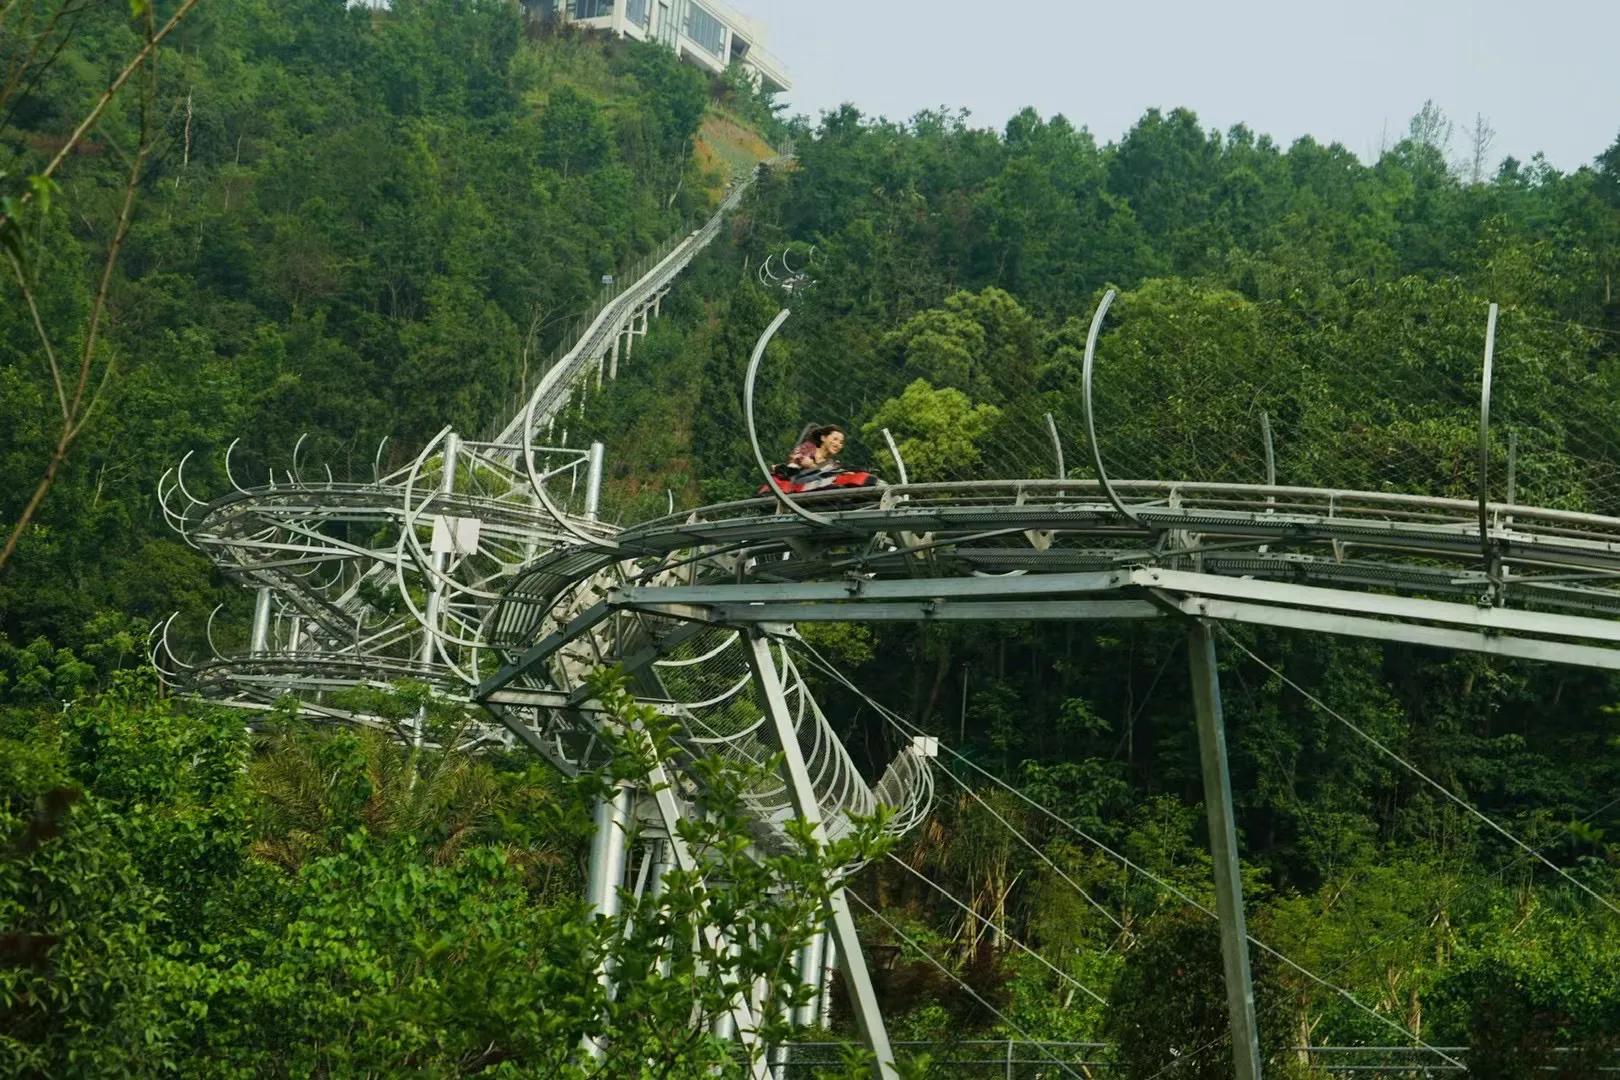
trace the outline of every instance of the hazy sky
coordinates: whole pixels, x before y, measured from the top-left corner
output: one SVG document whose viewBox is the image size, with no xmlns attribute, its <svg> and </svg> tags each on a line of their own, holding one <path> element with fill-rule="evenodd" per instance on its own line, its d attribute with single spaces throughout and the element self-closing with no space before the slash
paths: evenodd
<svg viewBox="0 0 1620 1080">
<path fill-rule="evenodd" d="M 788 68 L 796 85 L 787 98 L 793 112 L 817 113 L 847 100 L 868 113 L 904 120 L 922 108 L 965 105 L 978 125 L 998 127 L 1027 104 L 1046 115 L 1060 112 L 1105 142 L 1117 139 L 1149 107 L 1190 106 L 1207 129 L 1242 122 L 1286 145 L 1302 134 L 1342 143 L 1366 159 L 1375 152 L 1386 129 L 1393 142 L 1428 97 L 1456 123 L 1451 156 L 1463 157 L 1476 114 L 1483 114 L 1497 133 L 1492 155 L 1526 158 L 1538 150 L 1563 171 L 1589 162 L 1620 135 L 1620 0 L 1228 0 L 1148 0 L 1105 4 L 1084 0 L 943 0 L 877 3 L 848 0 L 732 0 L 732 4 L 767 25 L 767 46 Z"/>
</svg>

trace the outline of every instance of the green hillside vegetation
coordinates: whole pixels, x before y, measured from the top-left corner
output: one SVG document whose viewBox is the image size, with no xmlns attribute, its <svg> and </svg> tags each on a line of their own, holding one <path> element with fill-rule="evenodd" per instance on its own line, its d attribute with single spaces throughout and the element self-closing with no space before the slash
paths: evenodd
<svg viewBox="0 0 1620 1080">
<path fill-rule="evenodd" d="M 1523 489 L 1553 505 L 1614 512 L 1611 489 L 1576 459 L 1583 438 L 1620 432 L 1603 392 L 1620 373 L 1620 143 L 1573 173 L 1537 161 L 1459 166 L 1432 107 L 1373 163 L 1307 138 L 1285 148 L 1246 128 L 1208 132 L 1191 111 L 1152 112 L 1108 146 L 1066 119 L 1023 112 L 997 130 L 942 112 L 889 123 L 851 108 L 789 125 L 737 85 L 715 85 L 657 48 L 535 31 L 501 0 L 398 0 L 386 16 L 327 0 L 219 0 L 198 6 L 164 46 L 156 91 L 132 87 L 66 161 L 48 200 L 26 187 L 140 40 L 144 4 L 89 5 L 40 77 L 0 97 L 7 250 L 69 371 L 77 368 L 131 159 L 149 143 L 90 369 L 116 373 L 0 578 L 0 1066 L 6 1075 L 567 1075 L 582 1033 L 605 1021 L 622 1041 L 604 1076 L 668 1060 L 670 1076 L 707 1076 L 725 1050 L 702 1040 L 673 1047 L 694 994 L 717 1008 L 717 978 L 692 961 L 614 1004 L 598 993 L 594 967 L 605 953 L 647 971 L 650 930 L 590 923 L 578 903 L 587 788 L 562 783 L 529 754 L 417 754 L 365 733 L 320 731 L 287 712 L 250 739 L 238 714 L 166 697 L 141 667 L 144 628 L 177 608 L 192 625 L 244 598 L 164 526 L 153 484 L 189 450 L 197 488 L 224 490 L 219 453 L 235 437 L 244 476 L 285 468 L 298 435 L 311 432 L 305 460 L 364 477 L 383 435 L 396 462 L 445 424 L 479 431 L 596 297 L 598 281 L 703 215 L 722 175 L 791 136 L 798 160 L 771 172 L 670 296 L 619 377 L 567 426 L 610 445 L 607 512 L 626 521 L 753 492 L 757 482 L 739 401 L 748 350 L 784 299 L 754 277 L 762 258 L 791 246 L 814 276 L 773 351 L 761 414 L 780 443 L 812 416 L 850 428 L 852 459 L 888 471 L 875 428 L 890 426 L 920 477 L 1022 467 L 1030 418 L 1050 410 L 1073 432 L 1085 327 L 1105 287 L 1122 290 L 1104 339 L 1122 458 L 1254 482 L 1257 443 L 1167 437 L 1233 429 L 1270 371 L 1294 373 L 1271 394 L 1286 479 L 1473 496 L 1459 457 L 1477 436 L 1451 398 L 1478 362 L 1486 303 L 1503 304 L 1502 354 L 1535 359 L 1507 417 L 1548 449 Z M 1212 895 L 1185 653 L 1176 627 L 1009 625 L 826 627 L 806 635 L 874 699 L 949 741 L 985 773 L 943 778 L 931 821 L 856 879 L 859 891 L 1028 1034 L 1115 1043 L 1123 1075 L 1193 1077 L 1228 1076 L 1218 942 L 1211 922 L 1014 795 L 1023 793 L 1204 904 Z M 1479 1047 L 1477 1075 L 1525 1076 L 1557 1045 L 1568 1077 L 1620 1049 L 1620 919 L 1401 770 L 1237 647 L 1223 645 L 1228 727 L 1251 931 L 1430 1043 Z M 1234 640 L 1533 845 L 1599 895 L 1620 900 L 1620 686 L 1591 671 L 1245 629 Z M 19 521 L 57 440 L 57 402 L 33 315 L 9 266 L 0 313 L 0 524 Z M 1257 993 L 1271 1076 L 1304 1069 L 1290 1045 L 1391 1044 L 1394 1033 L 1298 972 L 1257 957 Z M 902 948 L 879 979 L 895 1035 L 937 1042 L 1013 1035 L 954 982 Z M 790 886 L 767 916 L 801 926 L 818 861 L 733 866 L 727 905 Z M 898 737 L 872 709 L 826 679 L 817 689 L 861 762 L 880 768 Z M 932 876 L 1101 998 L 1095 1001 L 941 899 L 905 868 Z M 0 58 L 27 49 L 48 5 L 0 6 Z M 707 841 L 723 849 L 737 809 L 719 797 Z M 386 707 L 412 715 L 427 699 L 409 686 Z M 742 957 L 739 977 L 772 968 L 763 952 Z"/>
<path fill-rule="evenodd" d="M 148 621 L 175 607 L 205 612 L 224 592 L 164 524 L 154 502 L 155 479 L 190 450 L 199 488 L 221 490 L 220 450 L 241 436 L 236 462 L 246 477 L 286 466 L 294 442 L 309 431 L 305 460 L 345 476 L 367 470 L 384 435 L 394 456 L 410 453 L 445 422 L 475 432 L 510 405 L 517 387 L 597 297 L 600 280 L 707 213 L 710 180 L 692 150 L 710 101 L 709 81 L 662 50 L 624 42 L 611 49 L 575 34 L 533 40 L 509 3 L 401 3 L 386 17 L 324 0 L 275 3 L 234 0 L 200 5 L 169 40 L 150 117 L 152 145 L 127 243 L 116 268 L 95 368 L 117 365 L 103 404 L 0 582 L 0 627 L 12 640 L 80 643 L 86 622 L 106 610 Z M 29 214 L 22 246 L 38 305 L 58 331 L 65 354 L 82 332 L 125 172 L 118 160 L 139 142 L 139 97 L 123 96 L 59 177 L 63 189 L 47 211 Z M 100 91 L 102 72 L 132 53 L 138 40 L 115 4 L 83 13 L 65 52 L 7 106 L 16 114 L 0 133 L 9 181 L 22 182 Z M 57 435 L 39 342 L 13 282 L 0 315 L 0 413 L 11 436 L 0 453 L 0 521 L 17 521 Z"/>
<path fill-rule="evenodd" d="M 1254 482 L 1264 474 L 1250 392 L 1279 370 L 1289 376 L 1271 395 L 1282 481 L 1474 497 L 1478 369 L 1487 302 L 1503 304 L 1497 355 L 1515 360 L 1497 416 L 1564 464 L 1518 482 L 1527 501 L 1612 512 L 1614 491 L 1573 456 L 1611 447 L 1620 412 L 1594 391 L 1620 371 L 1620 144 L 1572 174 L 1510 160 L 1477 180 L 1449 164 L 1430 110 L 1373 165 L 1307 138 L 1286 149 L 1248 131 L 1205 132 L 1191 112 L 1150 113 L 1116 145 L 1102 146 L 1065 120 L 1021 113 L 997 133 L 936 113 L 895 125 L 845 110 L 798 134 L 796 167 L 773 174 L 612 386 L 569 424 L 609 445 L 611 511 L 630 522 L 662 513 L 669 490 L 685 505 L 746 496 L 760 483 L 741 421 L 740 385 L 753 340 L 781 305 L 795 312 L 769 353 L 758 416 L 780 453 L 802 419 L 837 420 L 856 436 L 844 459 L 891 470 L 874 426 L 891 426 L 916 479 L 1051 474 L 1032 401 L 1078 430 L 1081 353 L 1087 324 L 1105 285 L 1123 289 L 1099 349 L 1112 376 L 1107 450 L 1172 475 Z M 1526 1067 L 1522 1048 L 1566 1043 L 1613 1049 L 1620 1024 L 1620 921 L 1407 774 L 1235 648 L 1223 677 L 1253 932 L 1435 1044 L 1490 1044 L 1506 1077 Z M 925 729 L 966 736 L 971 759 L 1154 872 L 1209 903 L 1199 764 L 1179 628 L 882 625 L 817 632 L 861 688 Z M 990 802 L 1042 846 L 1040 858 L 999 831 L 989 809 L 946 782 L 942 807 L 903 857 L 1109 999 L 1102 1008 L 1005 944 L 983 957 L 984 929 L 893 864 L 869 870 L 863 884 L 1024 1030 L 1047 1037 L 1118 1040 L 1141 1077 L 1167 1066 L 1166 1049 L 1219 1041 L 1225 1022 L 1214 926 L 1023 804 Z M 1592 672 L 1244 629 L 1233 632 L 1260 657 L 1612 899 L 1620 882 L 1615 682 Z M 1373 1043 L 1396 1037 L 1328 991 L 1259 958 L 1261 1004 L 1271 1045 Z M 890 980 L 902 1031 L 930 1040 L 962 1036 L 964 1014 L 984 1033 L 1010 1034 L 920 958 Z M 832 683 L 852 744 L 880 763 L 898 748 L 897 731 Z M 790 298 L 760 287 L 752 266 L 786 247 L 803 263 L 814 244 L 813 287 Z M 1174 1074 L 1226 1077 L 1230 1059 L 1211 1051 Z"/>
</svg>

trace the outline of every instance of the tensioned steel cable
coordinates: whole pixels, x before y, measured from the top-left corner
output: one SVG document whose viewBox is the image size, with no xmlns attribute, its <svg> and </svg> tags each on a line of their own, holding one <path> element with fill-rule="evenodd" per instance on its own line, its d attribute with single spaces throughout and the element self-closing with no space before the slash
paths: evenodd
<svg viewBox="0 0 1620 1080">
<path fill-rule="evenodd" d="M 1519 854 L 1492 871 L 1484 878 L 1457 891 L 1451 898 L 1452 903 L 1473 896 L 1492 879 L 1496 879 L 1530 859 L 1527 854 Z M 1399 940 L 1412 931 L 1405 930 L 1392 932 L 1353 953 L 1328 972 L 1330 976 L 1386 944 Z M 1619 795 L 1575 820 L 1580 824 L 1589 822 L 1620 803 Z"/>
<path fill-rule="evenodd" d="M 1123 934 L 1129 933 L 1121 921 L 1068 874 L 1059 867 L 1015 826 L 992 807 L 976 792 L 948 770 L 941 770 L 968 795 L 999 822 L 1050 869 L 1072 887 L 1083 898 Z"/>
<path fill-rule="evenodd" d="M 1003 1013 L 992 1005 L 954 972 L 879 912 L 856 892 L 852 890 L 847 894 L 859 903 L 861 907 L 878 920 L 915 951 L 964 990 L 978 1003 L 1026 1042 L 1039 1048 L 1039 1052 L 1051 1062 L 1078 1080 L 1085 1080 L 1069 1066 L 1045 1048 L 1044 1044 L 1035 1039 Z"/>
<path fill-rule="evenodd" d="M 1471 804 L 1449 790 L 1381 741 L 1332 708 L 1257 655 L 1222 626 L 1216 624 L 1222 634 L 1243 653 L 1318 708 L 1344 725 L 1381 752 L 1395 761 L 1460 807 L 1579 889 L 1615 913 L 1620 915 L 1620 907 L 1557 865 Z"/>
<path fill-rule="evenodd" d="M 1620 331 L 1593 326 L 1574 321 L 1537 316 L 1521 310 L 1511 310 L 1511 316 L 1515 319 L 1523 319 L 1553 326 L 1574 328 L 1596 334 L 1620 337 Z"/>
<path fill-rule="evenodd" d="M 979 794 L 948 770 L 941 769 L 943 773 L 955 783 L 972 799 L 992 816 L 1051 870 L 1074 889 L 1080 896 L 1123 934 L 1130 934 L 1123 923 L 1105 906 L 1093 897 L 1076 881 L 1000 813 L 988 804 Z M 886 710 L 868 697 L 866 700 L 883 715 Z M 911 734 L 921 734 L 919 730 Z M 816 659 L 821 659 L 817 653 Z"/>
<path fill-rule="evenodd" d="M 952 750 L 952 754 L 982 775 L 1015 794 L 1130 868 L 1135 870 L 1209 918 L 1218 920 L 1219 916 L 1212 910 L 1169 882 L 1113 850 L 1059 815 L 1024 795 Z M 1447 1061 L 1458 1064 L 1441 1050 L 1427 1043 L 1400 1024 L 1384 1016 L 1360 1001 L 1346 988 L 1337 985 L 1311 971 L 1251 934 L 1245 934 L 1248 942 L 1313 982 L 1344 998 L 1356 1008 L 1414 1041 L 1418 1046 L 1431 1051 Z M 946 771 L 961 786 L 966 782 Z"/>
<path fill-rule="evenodd" d="M 1002 926 L 976 911 L 957 897 L 948 889 L 897 856 L 890 852 L 888 858 L 896 863 L 949 900 L 962 911 L 999 934 L 1006 940 L 1038 961 L 1061 979 L 1087 995 L 1100 1004 L 1107 1006 L 1106 999 L 1045 958 L 1042 954 L 1015 938 Z"/>
<path fill-rule="evenodd" d="M 1078 827 L 989 773 L 947 746 L 952 755 L 988 779 L 1012 793 L 1088 841 L 1208 917 L 1218 920 L 1217 914 L 1180 889 L 1113 850 Z M 1348 989 L 1339 986 L 1316 974 L 1252 935 L 1246 934 L 1248 942 L 1315 983 L 1347 1000 L 1356 1008 L 1414 1041 L 1419 1047 L 1429 1050 L 1452 1064 L 1460 1064 L 1404 1027 L 1356 999 Z M 947 775 L 965 788 L 965 782 L 945 769 Z M 901 726 L 906 722 L 892 715 L 890 719 Z"/>
<path fill-rule="evenodd" d="M 940 747 L 967 766 L 1029 805 L 1068 828 L 1082 838 L 1129 868 L 1136 871 L 1195 907 L 1207 912 L 1206 908 L 1151 872 L 1023 793 L 977 765 L 941 740 Z M 925 735 L 922 730 L 867 695 L 822 657 L 809 643 L 804 643 L 818 662 L 817 666 L 865 701 L 906 735 Z M 961 780 L 946 769 L 946 774 L 960 784 Z"/>
<path fill-rule="evenodd" d="M 1219 920 L 1216 913 L 1167 881 L 1112 849 L 1063 817 L 984 769 L 941 741 L 939 745 L 953 757 L 980 775 L 1100 849 L 1129 868 L 1136 871 L 1210 918 Z M 1250 934 L 1245 934 L 1249 943 L 1270 955 L 1316 984 L 1333 992 L 1359 1010 L 1450 1064 L 1463 1068 L 1463 1063 L 1423 1040 L 1400 1024 L 1360 1001 L 1347 989 L 1339 986 L 1316 974 Z M 825 670 L 901 730 L 910 734 L 926 735 L 922 730 L 872 699 L 823 659 L 809 643 L 802 642 Z"/>
<path fill-rule="evenodd" d="M 1328 970 L 1327 976 L 1332 977 L 1360 959 L 1387 945 L 1409 936 L 1413 932 L 1411 928 L 1392 932 L 1353 953 Z M 1226 1032 L 1179 1059 L 1170 1066 L 1149 1078 L 1151 1080 L 1190 1060 L 1225 1044 L 1230 1038 L 1230 1032 Z M 1492 872 L 1485 880 L 1499 877 L 1528 858 L 1521 854 Z M 1286 1006 L 1291 994 L 1258 1012 L 1258 1019 L 1263 1020 Z M 1449 901 L 1454 904 L 1478 891 L 1486 882 L 1481 881 L 1457 892 Z M 1583 823 L 1592 819 L 1620 802 L 1619 796 L 1579 819 Z M 1426 928 L 1427 924 L 1419 921 L 1417 929 Z"/>
</svg>

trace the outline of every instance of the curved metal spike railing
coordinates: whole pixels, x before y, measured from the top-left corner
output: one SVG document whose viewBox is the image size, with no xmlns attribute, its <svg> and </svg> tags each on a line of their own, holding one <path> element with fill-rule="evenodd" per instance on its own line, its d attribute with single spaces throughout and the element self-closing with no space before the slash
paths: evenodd
<svg viewBox="0 0 1620 1080">
<path fill-rule="evenodd" d="M 390 679 L 407 678 L 453 687 L 476 681 L 482 610 L 501 593 L 495 588 L 538 549 L 564 540 L 563 531 L 535 509 L 502 455 L 473 453 L 458 472 L 480 490 L 446 495 L 429 482 L 446 433 L 442 433 L 409 464 L 379 483 L 310 485 L 301 481 L 307 469 L 292 470 L 293 482 L 253 489 L 236 484 L 222 498 L 205 501 L 193 485 L 167 480 L 163 486 L 165 511 L 190 542 L 213 554 L 236 576 L 274 591 L 277 626 L 299 622 L 298 641 L 288 641 L 285 628 L 270 655 L 226 655 L 214 640 L 209 661 L 185 660 L 173 643 L 174 619 L 164 621 L 154 641 L 153 661 L 168 682 L 197 686 L 247 705 L 265 706 L 281 691 L 322 691 L 349 685 L 381 686 Z M 481 528 L 477 554 L 456 557 L 437 570 L 425 538 L 427 520 L 476 516 Z M 690 697 L 695 717 L 721 717 L 741 691 L 736 678 L 722 693 Z M 382 586 L 390 576 L 402 612 L 389 615 L 361 598 L 366 585 Z M 362 546 L 328 528 L 333 525 L 387 529 L 394 541 Z M 442 624 L 432 624 L 412 593 L 414 589 L 443 589 Z M 819 730 L 811 748 L 819 759 L 835 741 Z M 607 654 L 602 651 L 571 667 L 579 678 Z M 690 664 L 671 660 L 669 669 L 693 685 Z M 722 640 L 710 666 L 729 648 L 732 668 L 738 668 L 733 641 Z M 434 639 L 425 660 L 419 639 L 423 633 Z M 699 730 L 696 745 L 718 745 Z M 212 641 L 216 612 L 203 634 Z M 556 463 L 547 472 L 558 475 L 570 466 Z"/>
<path fill-rule="evenodd" d="M 580 694 L 590 674 L 606 661 L 631 657 L 628 673 L 641 696 L 670 702 L 678 710 L 682 729 L 677 741 L 693 755 L 715 755 L 743 762 L 762 763 L 775 752 L 739 633 L 724 627 L 695 628 L 636 614 L 607 615 L 552 654 L 545 673 L 530 672 L 520 681 L 523 686 Z M 846 834 L 855 818 L 870 816 L 882 805 L 889 813 L 887 828 L 897 831 L 909 828 L 924 814 L 932 796 L 932 781 L 911 747 L 904 750 L 876 787 L 863 778 L 805 680 L 785 642 L 775 647 L 794 726 L 830 837 Z M 485 632 L 492 648 L 509 655 L 535 641 L 566 634 L 574 621 L 599 607 L 614 589 L 631 580 L 646 583 L 682 583 L 693 573 L 725 565 L 725 555 L 677 568 L 644 567 L 617 561 L 611 551 L 563 548 L 517 577 Z M 789 791 L 779 779 L 767 778 L 745 793 L 763 842 L 777 844 L 785 841 L 784 825 L 795 816 Z"/>
<path fill-rule="evenodd" d="M 594 520 L 579 500 L 585 451 L 535 443 L 585 382 L 607 343 L 656 303 L 668 280 L 717 230 L 720 216 L 741 197 L 740 187 L 709 223 L 604 311 L 572 351 L 546 373 L 500 439 L 469 444 L 442 430 L 405 464 L 385 474 L 380 442 L 366 481 L 338 481 L 328 464 L 311 465 L 307 433 L 294 442 L 285 468 L 269 467 L 265 484 L 243 483 L 235 440 L 224 450 L 224 494 L 208 499 L 186 473 L 190 453 L 158 482 L 159 505 L 172 527 L 229 573 L 260 590 L 268 630 L 259 646 L 232 653 L 215 637 L 216 608 L 202 630 L 211 658 L 186 660 L 175 642 L 173 616 L 154 630 L 150 655 L 165 680 L 250 709 L 267 709 L 281 694 L 296 693 L 318 715 L 411 734 L 385 718 L 345 709 L 323 696 L 350 687 L 380 688 L 397 679 L 420 680 L 462 700 L 488 669 L 492 610 L 512 597 L 512 581 L 535 583 L 555 563 L 583 572 L 544 600 L 547 625 L 572 622 L 600 601 L 604 589 L 651 570 L 655 580 L 678 580 L 681 569 L 624 565 L 613 556 L 617 529 Z M 606 662 L 626 663 L 641 694 L 680 715 L 686 751 L 762 762 L 771 751 L 738 635 L 695 633 L 637 615 L 611 618 L 558 653 L 546 678 L 529 680 L 567 694 L 567 707 L 496 706 L 528 723 L 533 744 L 564 769 L 594 765 L 602 752 L 591 722 L 580 715 L 590 673 Z M 785 647 L 776 647 L 796 731 L 820 798 L 829 835 L 842 835 L 853 819 L 887 805 L 891 829 L 906 826 L 924 812 L 933 787 L 927 770 L 906 750 L 875 787 L 861 776 Z M 764 843 L 782 842 L 793 804 L 780 780 L 764 779 L 748 795 Z M 810 283 L 791 250 L 782 254 L 780 284 L 790 291 Z"/>
<path fill-rule="evenodd" d="M 536 505 L 537 487 L 578 467 L 581 451 L 551 449 L 545 469 L 514 470 L 505 447 L 462 443 L 452 454 L 449 431 L 442 431 L 407 464 L 376 483 L 309 483 L 303 461 L 287 482 L 253 489 L 236 484 L 218 499 L 205 500 L 178 475 L 163 485 L 165 512 L 194 545 L 214 556 L 230 573 L 273 593 L 275 642 L 264 652 L 226 655 L 213 639 L 213 617 L 204 631 L 214 656 L 205 662 L 185 659 L 173 642 L 173 617 L 155 633 L 151 657 L 164 678 L 251 708 L 267 708 L 280 693 L 318 694 L 350 686 L 380 687 L 392 679 L 416 679 L 461 695 L 480 678 L 480 655 L 490 647 L 488 613 L 543 551 L 559 552 L 566 566 L 583 550 L 594 569 L 544 601 L 546 627 L 567 623 L 640 568 L 614 561 L 610 529 Z M 738 635 L 725 631 L 689 637 L 663 650 L 672 629 L 636 615 L 610 619 L 557 654 L 547 685 L 578 697 L 599 666 L 650 651 L 650 659 L 632 672 L 642 696 L 669 702 L 679 711 L 689 752 L 762 762 L 772 751 Z M 842 835 L 854 817 L 872 814 L 882 802 L 891 811 L 890 828 L 910 825 L 925 807 L 932 788 L 904 753 L 877 790 L 862 778 L 788 653 L 779 657 L 799 739 L 820 796 L 830 836 Z M 747 794 L 764 842 L 781 842 L 794 810 L 785 786 L 769 779 Z M 595 764 L 589 723 L 568 736 L 553 735 L 559 758 L 577 768 Z M 462 550 L 455 539 L 467 522 L 475 522 L 477 540 Z M 651 580 L 680 580 L 681 569 L 654 570 Z M 580 534 L 593 538 L 591 546 L 563 547 Z M 355 721 L 376 727 L 383 719 L 359 714 Z M 357 543 L 355 530 L 370 530 L 370 539 Z M 446 483 L 445 460 L 453 461 L 453 477 Z M 328 703 L 324 715 L 347 716 Z"/>
<path fill-rule="evenodd" d="M 426 471 L 439 468 L 445 432 L 406 466 L 366 482 L 337 482 L 323 464 L 324 480 L 312 480 L 299 439 L 299 467 L 287 470 L 289 480 L 252 487 L 240 483 L 235 466 L 236 441 L 227 448 L 224 475 L 230 490 L 207 500 L 178 465 L 159 481 L 159 502 L 166 519 L 185 539 L 242 582 L 274 592 L 278 620 L 300 619 L 300 653 L 337 680 L 339 674 L 369 683 L 377 670 L 450 688 L 475 680 L 477 642 L 466 635 L 480 623 L 478 609 L 499 594 L 493 585 L 567 533 L 535 503 L 522 475 L 512 470 L 504 448 L 468 443 L 460 471 L 461 490 L 445 493 L 423 483 Z M 426 542 L 434 524 L 477 521 L 480 539 L 476 553 L 459 555 L 440 571 Z M 425 629 L 415 593 L 435 588 L 445 593 L 444 622 Z M 228 682 L 231 658 L 217 655 L 206 665 L 216 693 Z M 264 656 L 238 656 L 259 694 Z M 422 636 L 436 638 L 434 651 L 423 654 Z M 158 665 L 170 678 L 178 674 L 172 663 Z M 212 638 L 215 611 L 203 636 Z"/>
<path fill-rule="evenodd" d="M 515 441 L 470 445 L 470 462 L 443 491 L 449 435 L 441 432 L 405 467 L 362 484 L 311 483 L 300 437 L 284 482 L 243 487 L 227 447 L 225 475 L 231 493 L 209 502 L 199 497 L 188 454 L 158 482 L 163 513 L 187 539 L 248 581 L 279 590 L 302 655 L 356 655 L 414 665 L 446 688 L 473 685 L 487 670 L 490 650 L 506 658 L 548 636 L 565 638 L 532 684 L 579 702 L 587 672 L 604 663 L 650 654 L 634 673 L 643 694 L 682 712 L 691 749 L 763 754 L 758 710 L 734 638 L 677 633 L 669 619 L 603 606 L 620 586 L 745 574 L 776 555 L 804 556 L 782 539 L 792 533 L 819 550 L 851 529 L 849 514 L 815 498 L 794 506 L 794 528 L 768 521 L 765 542 L 749 534 L 769 505 L 756 500 L 706 508 L 689 523 L 666 518 L 623 532 L 587 518 L 574 501 L 583 451 L 535 446 L 540 416 L 580 383 L 582 368 L 548 377 L 526 404 Z M 1095 406 L 1099 337 L 1111 292 L 1092 320 L 1081 377 L 1085 455 L 1064 454 L 1078 425 L 1010 401 L 1004 415 L 1031 429 L 1011 461 L 1032 469 L 1010 479 L 920 483 L 844 497 L 891 522 L 830 564 L 869 568 L 948 556 L 970 575 L 1019 575 L 1039 566 L 1099 567 L 1182 558 L 1255 576 L 1311 574 L 1320 579 L 1419 582 L 1430 592 L 1473 591 L 1501 604 L 1508 588 L 1527 603 L 1608 610 L 1617 600 L 1605 586 L 1560 580 L 1537 569 L 1583 567 L 1606 575 L 1616 526 L 1601 516 L 1490 501 L 1489 370 L 1479 393 L 1479 483 L 1467 515 L 1456 514 L 1455 497 L 1278 486 L 1270 410 L 1259 408 L 1254 451 L 1266 483 L 1113 477 L 1107 446 L 1112 416 Z M 788 657 L 782 657 L 798 733 L 823 789 L 829 818 L 865 812 L 877 797 L 844 754 Z M 1239 528 L 1271 537 L 1255 545 L 1226 540 L 1227 552 L 1179 551 L 1180 538 Z M 1346 557 L 1352 546 L 1374 550 L 1381 543 L 1431 560 L 1396 565 Z M 454 534 L 470 521 L 489 539 L 462 549 L 431 542 L 430 529 Z M 777 789 L 752 793 L 764 823 L 785 805 Z M 172 649 L 167 625 L 160 638 L 169 677 L 193 677 Z M 1461 574 L 1437 565 L 1465 548 L 1474 553 Z M 757 346 L 748 371 L 751 384 L 780 315 Z M 1070 475 L 1065 461 L 1084 456 L 1092 460 L 1092 477 Z M 900 447 L 885 428 L 880 432 L 899 470 Z M 777 282 L 774 256 L 760 270 Z M 395 598 L 379 604 L 376 585 Z"/>
<path fill-rule="evenodd" d="M 794 245 L 788 245 L 782 251 L 769 253 L 756 270 L 756 278 L 761 285 L 767 288 L 776 288 L 791 295 L 813 285 L 814 281 L 808 271 L 815 258 L 816 245 L 809 245 L 800 255 L 802 265 L 795 267 L 790 257 L 794 254 Z M 772 268 L 774 264 L 779 264 L 782 271 L 780 275 Z"/>
</svg>

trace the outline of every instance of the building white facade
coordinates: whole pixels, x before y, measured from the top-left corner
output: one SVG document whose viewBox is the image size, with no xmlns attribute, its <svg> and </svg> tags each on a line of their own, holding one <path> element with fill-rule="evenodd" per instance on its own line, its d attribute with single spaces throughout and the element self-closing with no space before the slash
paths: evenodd
<svg viewBox="0 0 1620 1080">
<path fill-rule="evenodd" d="M 574 24 L 611 31 L 627 37 L 660 42 L 674 50 L 678 56 L 717 75 L 733 65 L 741 66 L 766 92 L 784 92 L 792 87 L 783 64 L 763 48 L 764 26 L 717 0 L 557 0 L 555 14 Z"/>
</svg>

